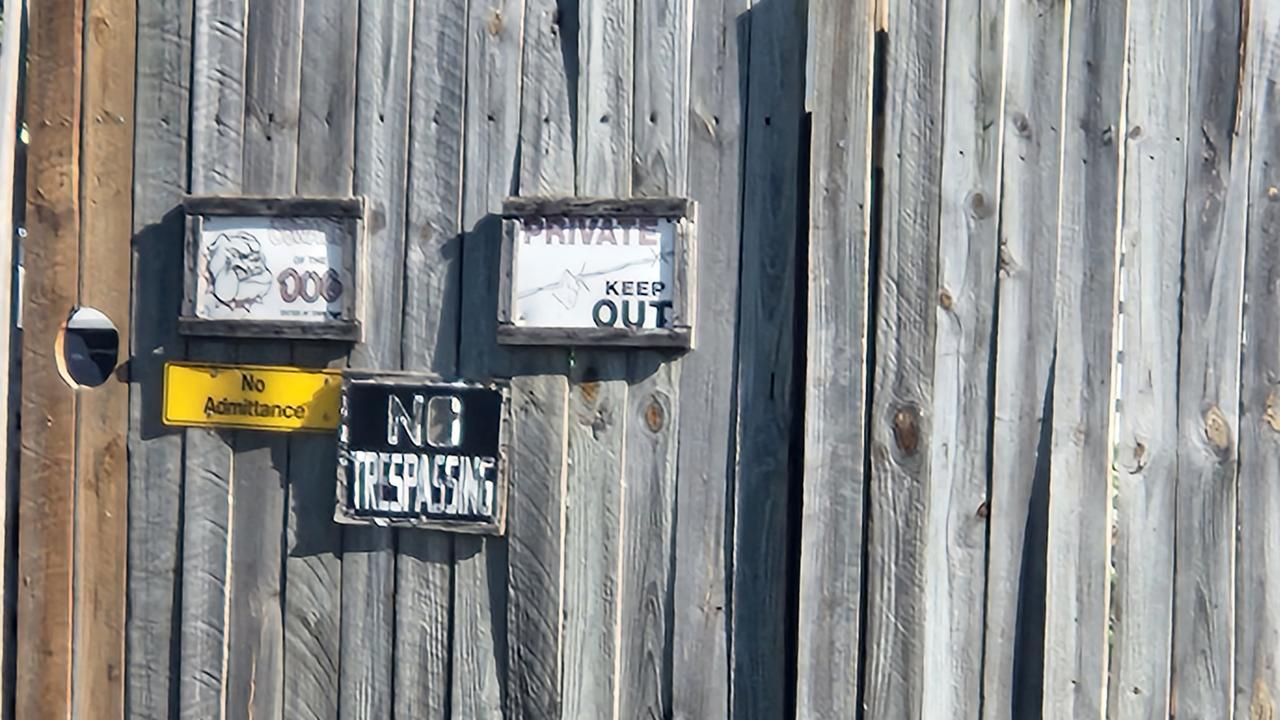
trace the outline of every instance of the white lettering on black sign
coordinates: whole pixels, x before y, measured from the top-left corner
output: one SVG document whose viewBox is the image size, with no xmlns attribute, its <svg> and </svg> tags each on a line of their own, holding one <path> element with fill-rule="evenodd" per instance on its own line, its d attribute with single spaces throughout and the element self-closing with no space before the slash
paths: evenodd
<svg viewBox="0 0 1280 720">
<path fill-rule="evenodd" d="M 430 526 L 430 522 L 494 524 L 500 516 L 499 466 L 502 396 L 499 390 L 469 386 L 434 385 L 424 386 L 399 385 L 382 382 L 350 382 L 344 389 L 343 419 L 340 437 L 340 472 L 345 473 L 345 497 L 339 498 L 348 520 L 378 519 Z"/>
</svg>

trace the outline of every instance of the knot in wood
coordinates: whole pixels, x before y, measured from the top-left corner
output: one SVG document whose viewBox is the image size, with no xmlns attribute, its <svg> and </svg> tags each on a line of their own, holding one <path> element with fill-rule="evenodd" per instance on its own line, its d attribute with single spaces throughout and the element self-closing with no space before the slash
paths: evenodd
<svg viewBox="0 0 1280 720">
<path fill-rule="evenodd" d="M 1277 391 L 1273 390 L 1269 395 L 1266 404 L 1266 409 L 1263 416 L 1263 420 L 1268 424 L 1273 431 L 1280 432 L 1280 411 L 1277 407 L 1278 402 Z"/>
<path fill-rule="evenodd" d="M 656 397 L 651 398 L 644 411 L 644 416 L 646 425 L 651 432 L 657 433 L 665 426 L 665 409 Z"/>
<path fill-rule="evenodd" d="M 978 518 L 985 520 L 989 518 L 990 513 L 989 502 L 984 500 L 977 509 L 976 514 Z"/>
<path fill-rule="evenodd" d="M 1139 138 L 1142 134 L 1142 127 L 1138 125 L 1133 126 L 1128 133 L 1128 139 L 1135 139 Z"/>
<path fill-rule="evenodd" d="M 599 382 L 585 382 L 580 385 L 580 390 L 583 400 L 589 404 L 594 404 L 598 398 L 599 392 Z"/>
<path fill-rule="evenodd" d="M 945 289 L 940 292 L 939 303 L 942 308 L 946 310 L 951 310 L 954 304 L 953 296 Z"/>
<path fill-rule="evenodd" d="M 1280 190 L 1276 186 L 1272 186 L 1268 188 L 1267 193 L 1268 200 L 1275 201 L 1280 195 Z"/>
<path fill-rule="evenodd" d="M 1213 448 L 1220 453 L 1224 452 L 1229 448 L 1231 440 L 1230 429 L 1227 419 L 1217 407 L 1213 405 L 1205 414 L 1204 418 L 1206 439 Z"/>
<path fill-rule="evenodd" d="M 986 202 L 985 194 L 980 191 L 975 191 L 970 194 L 968 204 L 971 216 L 977 219 L 985 219 L 991 217 L 993 210 L 990 205 Z"/>
<path fill-rule="evenodd" d="M 494 9 L 488 21 L 487 26 L 488 31 L 491 35 L 496 36 L 500 34 L 504 26 L 501 10 Z"/>
<path fill-rule="evenodd" d="M 893 419 L 893 426 L 895 442 L 900 451 L 907 456 L 914 455 L 919 448 L 919 414 L 917 409 L 913 407 L 903 407 L 896 412 Z"/>
<path fill-rule="evenodd" d="M 1020 112 L 1014 112 L 1011 117 L 1012 123 L 1016 133 L 1023 138 L 1030 138 L 1032 133 L 1029 121 L 1026 115 Z"/>
</svg>

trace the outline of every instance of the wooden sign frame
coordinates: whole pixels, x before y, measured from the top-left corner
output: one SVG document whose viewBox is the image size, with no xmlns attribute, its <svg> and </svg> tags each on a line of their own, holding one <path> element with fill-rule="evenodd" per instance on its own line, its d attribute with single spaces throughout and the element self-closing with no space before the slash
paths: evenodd
<svg viewBox="0 0 1280 720">
<path fill-rule="evenodd" d="M 366 282 L 364 256 L 364 229 L 365 201 L 363 197 L 332 198 L 188 196 L 182 203 L 186 218 L 186 233 L 184 241 L 184 295 L 178 329 L 183 335 L 228 337 L 332 340 L 359 342 L 362 338 L 363 294 Z M 200 242 L 206 217 L 307 218 L 332 220 L 346 228 L 343 256 L 346 278 L 352 286 L 343 293 L 340 318 L 315 321 L 296 321 L 272 319 L 214 319 L 197 317 L 196 309 Z"/>
<path fill-rule="evenodd" d="M 338 453 L 334 521 L 340 524 L 400 528 L 428 529 L 465 534 L 500 536 L 504 534 L 509 493 L 509 459 L 512 434 L 512 416 L 509 384 L 505 382 L 481 383 L 443 380 L 435 375 L 427 373 L 345 370 L 343 374 L 338 435 Z M 500 412 L 495 496 L 497 507 L 493 522 L 487 523 L 468 520 L 451 520 L 421 517 L 400 518 L 360 515 L 351 507 L 347 468 L 351 462 L 348 431 L 348 401 L 350 388 L 355 385 L 378 386 L 425 386 L 493 390 L 500 394 Z"/>
<path fill-rule="evenodd" d="M 695 251 L 696 247 L 696 202 L 680 198 L 614 199 L 532 197 L 528 198 L 508 198 L 504 203 L 500 262 L 497 337 L 498 343 L 510 345 L 603 346 L 665 348 L 687 351 L 694 346 L 694 312 L 696 305 Z M 517 285 L 515 256 L 517 232 L 521 224 L 534 218 L 579 219 L 606 219 L 665 218 L 675 223 L 672 276 L 672 304 L 669 328 L 588 327 L 534 327 L 518 325 L 512 317 Z"/>
</svg>

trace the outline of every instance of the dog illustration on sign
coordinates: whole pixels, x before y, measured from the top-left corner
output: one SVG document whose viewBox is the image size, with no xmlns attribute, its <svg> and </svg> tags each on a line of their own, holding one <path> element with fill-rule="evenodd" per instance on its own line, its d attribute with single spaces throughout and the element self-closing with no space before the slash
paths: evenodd
<svg viewBox="0 0 1280 720">
<path fill-rule="evenodd" d="M 216 301 L 230 309 L 250 311 L 251 306 L 262 301 L 271 288 L 273 276 L 265 261 L 259 240 L 251 234 L 243 231 L 220 233 L 215 240 L 207 246 L 205 253 L 205 273 L 210 292 Z"/>
</svg>

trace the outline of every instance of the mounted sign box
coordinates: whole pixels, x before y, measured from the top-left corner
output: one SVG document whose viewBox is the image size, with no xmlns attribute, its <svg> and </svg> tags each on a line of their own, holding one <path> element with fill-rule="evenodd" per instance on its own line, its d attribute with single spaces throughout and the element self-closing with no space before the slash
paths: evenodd
<svg viewBox="0 0 1280 720">
<path fill-rule="evenodd" d="M 368 373 L 347 371 L 343 379 L 338 449 L 338 471 L 335 519 L 340 523 L 447 530 L 452 532 L 498 535 L 503 533 L 507 493 L 505 459 L 509 410 L 506 390 L 503 386 L 440 382 L 425 375 L 405 373 Z"/>
<path fill-rule="evenodd" d="M 331 199 L 221 197 L 189 197 L 183 202 L 187 218 L 184 299 L 179 331 L 191 335 L 360 341 L 361 335 L 362 254 L 364 202 L 361 198 Z"/>
<path fill-rule="evenodd" d="M 301 368 L 277 366 L 202 364 L 170 362 L 164 366 L 164 424 L 174 426 L 261 430 L 282 432 L 305 431 L 331 431 L 338 427 L 341 372 L 334 370 L 310 370 Z"/>
<path fill-rule="evenodd" d="M 691 348 L 693 343 L 695 203 L 675 198 L 623 200 L 511 198 L 505 202 L 497 338 L 503 344 L 584 346 L 591 345 Z"/>
</svg>

